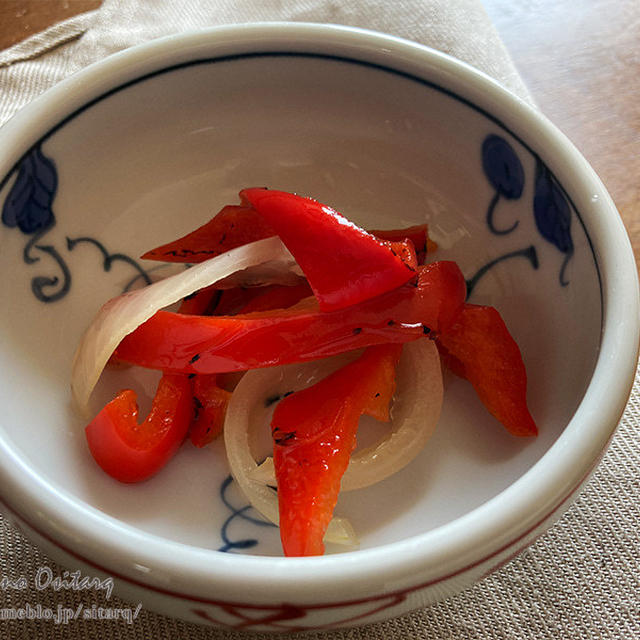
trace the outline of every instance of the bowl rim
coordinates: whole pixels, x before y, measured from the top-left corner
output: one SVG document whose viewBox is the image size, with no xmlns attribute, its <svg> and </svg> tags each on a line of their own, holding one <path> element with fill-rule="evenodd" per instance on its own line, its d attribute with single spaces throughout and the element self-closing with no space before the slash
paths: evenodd
<svg viewBox="0 0 640 640">
<path fill-rule="evenodd" d="M 323 557 L 291 558 L 234 555 L 190 546 L 147 533 L 103 513 L 48 482 L 27 465 L 0 430 L 0 499 L 7 509 L 49 542 L 104 572 L 151 589 L 187 599 L 202 596 L 265 603 L 292 599 L 332 603 L 408 587 L 419 588 L 478 566 L 523 539 L 572 495 L 591 473 L 607 445 L 626 406 L 636 371 L 640 325 L 637 272 L 628 237 L 614 204 L 596 174 L 573 145 L 542 114 L 478 70 L 443 53 L 403 39 L 358 28 L 323 24 L 277 22 L 229 25 L 168 36 L 121 51 L 74 74 L 32 101 L 0 129 L 0 177 L 8 173 L 24 152 L 67 115 L 111 89 L 159 69 L 204 57 L 211 58 L 261 51 L 306 53 L 360 60 L 439 83 L 453 93 L 479 105 L 525 139 L 536 139 L 536 150 L 567 191 L 575 195 L 575 207 L 589 231 L 600 276 L 603 299 L 603 320 L 600 350 L 591 381 L 574 416 L 555 443 L 531 469 L 501 493 L 460 518 L 422 534 L 374 548 Z M 616 376 L 610 375 L 615 362 Z"/>
</svg>

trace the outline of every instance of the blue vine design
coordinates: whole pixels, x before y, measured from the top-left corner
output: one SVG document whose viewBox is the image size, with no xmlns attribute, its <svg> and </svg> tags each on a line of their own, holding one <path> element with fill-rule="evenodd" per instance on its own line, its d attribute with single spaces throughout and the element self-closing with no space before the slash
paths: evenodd
<svg viewBox="0 0 640 640">
<path fill-rule="evenodd" d="M 79 237 L 74 239 L 67 237 L 67 249 L 72 252 L 78 244 L 89 244 L 95 246 L 101 252 L 103 259 L 103 268 L 105 272 L 109 272 L 114 262 L 120 261 L 130 265 L 138 272 L 132 282 L 142 279 L 146 285 L 152 284 L 152 281 L 146 270 L 134 259 L 122 253 L 115 253 L 111 254 L 102 243 L 95 239 L 90 237 Z M 129 284 L 125 287 L 125 291 L 129 289 L 131 285 Z"/>
<path fill-rule="evenodd" d="M 41 257 L 33 252 L 37 250 L 53 259 L 60 272 L 60 276 L 35 276 L 31 282 L 31 288 L 34 295 L 38 300 L 48 303 L 58 301 L 67 294 L 71 285 L 71 273 L 65 261 L 54 246 L 38 243 L 54 227 L 56 222 L 52 206 L 58 186 L 58 177 L 54 162 L 44 154 L 38 144 L 28 151 L 17 166 L 7 176 L 0 187 L 1 189 L 15 173 L 16 178 L 3 204 L 1 219 L 3 224 L 10 228 L 16 228 L 24 234 L 31 236 L 23 251 L 23 261 L 29 265 L 39 262 Z"/>
<path fill-rule="evenodd" d="M 471 294 L 478 282 L 488 271 L 499 263 L 506 260 L 517 257 L 522 257 L 528 260 L 534 270 L 539 269 L 539 262 L 535 246 L 532 245 L 524 249 L 514 251 L 503 255 L 489 262 L 478 270 L 473 277 L 466 280 L 467 292 L 467 300 L 471 295 Z"/>
<path fill-rule="evenodd" d="M 240 508 L 235 507 L 228 498 L 226 494 L 229 487 L 233 483 L 233 479 L 230 474 L 223 482 L 220 487 L 220 497 L 224 505 L 231 511 L 231 515 L 227 517 L 221 528 L 220 535 L 224 543 L 217 551 L 230 552 L 234 550 L 245 550 L 256 546 L 259 541 L 253 538 L 249 538 L 233 541 L 228 537 L 228 529 L 231 523 L 237 518 L 244 520 L 258 526 L 265 527 L 277 527 L 272 523 L 261 519 L 255 518 L 248 514 L 249 510 L 252 509 L 251 505 L 247 505 Z"/>
<path fill-rule="evenodd" d="M 24 264 L 31 265 L 40 262 L 43 254 L 49 257 L 57 266 L 60 274 L 51 276 L 40 275 L 32 278 L 31 287 L 33 294 L 39 301 L 47 303 L 58 301 L 67 295 L 71 288 L 72 276 L 66 261 L 56 247 L 50 244 L 41 243 L 45 235 L 54 228 L 56 221 L 53 209 L 53 204 L 58 188 L 58 175 L 54 161 L 43 153 L 40 145 L 34 145 L 0 184 L 1 190 L 15 174 L 15 180 L 3 204 L 1 218 L 3 224 L 9 228 L 16 228 L 25 235 L 31 236 L 25 245 L 22 254 Z M 151 283 L 148 272 L 132 258 L 121 253 L 109 253 L 103 244 L 94 238 L 82 237 L 72 239 L 67 237 L 67 250 L 72 251 L 80 242 L 94 245 L 102 254 L 104 271 L 109 272 L 114 262 L 121 261 L 127 263 L 137 271 L 136 277 L 128 284 L 127 289 L 140 278 L 147 284 Z"/>
<path fill-rule="evenodd" d="M 148 268 L 143 270 L 145 274 L 138 273 L 131 278 L 124 286 L 121 293 L 125 293 L 133 289 L 136 284 L 141 280 L 147 284 L 151 283 L 150 273 L 161 270 L 165 268 L 165 264 L 161 264 L 154 267 Z"/>
<path fill-rule="evenodd" d="M 559 276 L 560 286 L 566 286 L 565 269 L 574 252 L 574 247 L 570 231 L 571 215 L 569 203 L 562 189 L 547 167 L 536 157 L 536 167 L 534 185 L 533 214 L 536 226 L 541 236 L 565 255 Z M 495 134 L 490 134 L 483 141 L 481 153 L 483 170 L 486 178 L 496 191 L 490 203 L 486 215 L 486 221 L 490 231 L 496 235 L 506 235 L 512 233 L 518 225 L 518 219 L 509 228 L 497 228 L 494 221 L 495 209 L 501 197 L 508 199 L 518 199 L 522 196 L 525 180 L 524 169 L 515 151 L 505 139 Z M 469 295 L 481 277 L 491 268 L 503 260 L 514 257 L 524 257 L 528 259 L 535 270 L 539 265 L 536 249 L 533 245 L 527 248 L 509 253 L 490 262 L 479 270 L 467 283 Z"/>
</svg>

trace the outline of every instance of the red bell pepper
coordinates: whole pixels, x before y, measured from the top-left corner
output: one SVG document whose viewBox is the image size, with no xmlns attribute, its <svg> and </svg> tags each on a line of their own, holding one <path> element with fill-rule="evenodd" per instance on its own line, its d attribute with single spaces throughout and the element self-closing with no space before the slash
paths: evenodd
<svg viewBox="0 0 640 640">
<path fill-rule="evenodd" d="M 392 241 L 402 241 L 406 239 L 411 240 L 414 245 L 417 256 L 418 264 L 424 264 L 427 253 L 433 253 L 437 248 L 437 244 L 430 239 L 428 233 L 428 224 L 423 224 L 405 228 L 385 230 L 372 230 L 369 232 L 381 240 Z"/>
<path fill-rule="evenodd" d="M 145 480 L 160 470 L 175 453 L 186 436 L 193 414 L 192 391 L 190 381 L 184 375 L 164 375 L 160 381 L 149 415 L 142 423 L 138 424 L 138 410 L 135 392 L 129 389 L 121 391 L 114 400 L 107 404 L 85 429 L 86 437 L 92 456 L 103 470 L 117 480 L 129 483 Z"/>
<path fill-rule="evenodd" d="M 190 438 L 193 444 L 199 447 L 209 443 L 221 432 L 231 394 L 244 372 L 231 372 L 229 373 L 196 375 L 193 379 L 194 387 L 194 398 L 196 406 L 202 405 L 203 409 L 195 418 L 190 430 Z M 235 313 L 239 311 L 244 314 L 253 312 L 287 308 L 312 295 L 311 289 L 305 280 L 301 284 L 292 286 L 274 285 L 239 290 L 234 289 L 224 290 L 219 306 L 215 310 L 215 315 L 221 315 L 222 310 L 229 310 Z M 231 294 L 237 292 L 231 299 L 224 294 Z M 239 306 L 243 299 L 246 303 L 243 307 Z"/>
<path fill-rule="evenodd" d="M 263 287 L 235 287 L 229 289 L 221 290 L 217 303 L 210 314 L 201 314 L 204 315 L 211 315 L 222 316 L 235 315 L 241 312 L 250 301 L 255 297 L 259 296 Z"/>
<path fill-rule="evenodd" d="M 232 393 L 220 387 L 215 374 L 211 375 L 196 375 L 193 379 L 193 395 L 195 406 L 195 414 L 189 432 L 189 437 L 193 445 L 200 448 L 209 444 L 222 432 L 227 408 Z"/>
<path fill-rule="evenodd" d="M 313 296 L 313 292 L 307 280 L 302 280 L 298 285 L 270 285 L 262 287 L 253 288 L 249 294 L 244 294 L 246 302 L 242 308 L 235 311 L 243 314 L 280 309 L 286 309 L 296 304 L 307 297 Z M 402 242 L 391 242 L 390 246 L 400 256 L 402 260 L 415 269 L 418 265 L 416 253 L 411 242 L 406 240 Z M 215 310 L 215 315 L 232 315 L 220 312 L 225 308 L 229 307 L 225 303 L 225 294 L 232 295 L 236 288 L 223 292 L 221 303 Z"/>
<path fill-rule="evenodd" d="M 280 534 L 285 556 L 321 555 L 324 551 L 323 539 L 337 501 L 341 479 L 347 468 L 351 454 L 356 445 L 356 434 L 360 416 L 365 412 L 381 420 L 389 421 L 389 404 L 395 389 L 395 371 L 403 345 L 379 345 L 368 349 L 358 358 L 312 386 L 284 398 L 275 409 L 272 421 L 272 436 L 274 440 L 274 461 L 278 491 Z"/>
<path fill-rule="evenodd" d="M 230 392 L 221 388 L 215 374 L 209 375 L 192 376 L 192 401 L 195 411 L 189 429 L 189 437 L 193 445 L 200 448 L 209 444 L 222 432 L 227 407 L 231 394 Z M 221 300 L 220 291 L 211 286 L 203 289 L 186 298 L 181 302 L 178 313 L 189 315 L 204 314 L 211 311 Z M 234 289 L 230 291 L 243 291 Z"/>
<path fill-rule="evenodd" d="M 527 375 L 520 351 L 498 311 L 492 307 L 465 304 L 454 321 L 437 336 L 437 343 L 443 357 L 443 362 L 456 374 L 470 381 L 484 405 L 507 429 L 512 434 L 518 436 L 535 436 L 539 432 L 527 406 L 526 397 Z"/>
<path fill-rule="evenodd" d="M 227 317 L 189 316 L 163 311 L 158 312 L 124 339 L 116 350 L 118 359 L 140 366 L 174 372 L 195 373 L 220 373 L 311 360 L 371 345 L 393 342 L 399 343 L 415 339 L 431 331 L 440 331 L 453 319 L 464 301 L 466 289 L 464 277 L 455 262 L 441 261 L 419 268 L 417 280 L 377 297 L 345 309 L 329 312 L 318 311 L 310 298 L 289 309 Z"/>
<path fill-rule="evenodd" d="M 260 214 L 256 212 L 250 205 L 227 205 L 208 222 L 185 236 L 149 251 L 141 256 L 143 259 L 158 260 L 168 262 L 188 262 L 197 263 L 216 256 L 235 248 L 255 241 L 276 235 L 274 231 Z"/>
<path fill-rule="evenodd" d="M 400 287 L 414 277 L 415 273 L 388 245 L 354 224 L 330 207 L 312 199 L 285 192 L 265 189 L 246 189 L 240 192 L 241 199 L 248 201 L 277 233 L 292 254 L 306 276 L 323 312 L 344 308 Z"/>
<path fill-rule="evenodd" d="M 209 315 L 224 316 L 289 307 L 306 297 L 312 296 L 313 292 L 306 281 L 301 278 L 299 285 L 269 285 L 257 287 L 237 287 L 221 290 L 215 289 L 215 285 L 204 289 L 184 299 L 178 312 L 193 315 Z"/>
<path fill-rule="evenodd" d="M 302 280 L 300 284 L 291 286 L 279 285 L 271 285 L 264 287 L 260 287 L 255 296 L 245 304 L 241 311 L 242 315 L 250 313 L 289 308 L 304 299 L 313 295 L 311 288 L 306 280 Z"/>
<path fill-rule="evenodd" d="M 276 235 L 276 232 L 245 199 L 242 205 L 227 205 L 205 224 L 184 236 L 173 241 L 155 248 L 142 255 L 142 259 L 157 260 L 167 262 L 183 262 L 198 263 L 242 245 Z M 413 242 L 418 256 L 418 263 L 423 265 L 425 253 L 433 251 L 438 247 L 429 239 L 427 225 L 419 225 L 404 229 L 378 230 L 369 232 L 381 240 L 399 242 L 409 239 Z"/>
<path fill-rule="evenodd" d="M 202 289 L 184 298 L 180 304 L 179 313 L 191 315 L 207 315 L 209 311 L 215 308 L 222 292 L 213 286 Z"/>
<path fill-rule="evenodd" d="M 214 315 L 218 316 L 242 314 L 275 309 L 283 309 L 292 306 L 304 298 L 313 295 L 313 291 L 306 280 L 301 278 L 299 285 L 269 285 L 258 287 L 238 287 L 222 290 L 217 290 L 213 287 L 206 288 L 184 299 L 179 312 L 194 315 Z M 411 240 L 389 242 L 390 247 L 400 256 L 403 261 L 414 269 L 418 267 L 418 260 Z"/>
<path fill-rule="evenodd" d="M 393 253 L 397 255 L 405 264 L 413 270 L 416 271 L 419 263 L 414 243 L 410 239 L 406 238 L 398 241 L 385 241 Z"/>
</svg>

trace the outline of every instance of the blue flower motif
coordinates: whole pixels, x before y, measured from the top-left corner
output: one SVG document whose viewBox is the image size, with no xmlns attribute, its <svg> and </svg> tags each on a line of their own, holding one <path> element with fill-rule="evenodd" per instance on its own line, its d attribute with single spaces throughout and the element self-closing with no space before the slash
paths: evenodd
<svg viewBox="0 0 640 640">
<path fill-rule="evenodd" d="M 544 164 L 536 156 L 533 209 L 536 227 L 541 236 L 565 255 L 559 276 L 560 285 L 565 286 L 569 283 L 564 276 L 566 267 L 574 252 L 574 247 L 571 235 L 571 212 L 568 200 L 554 176 Z M 499 235 L 510 234 L 517 226 L 520 221 L 516 221 L 508 228 L 496 228 L 494 221 L 494 210 L 500 198 L 517 199 L 521 197 L 524 189 L 525 177 L 523 166 L 514 150 L 505 139 L 495 134 L 490 134 L 484 139 L 481 150 L 483 171 L 486 177 L 495 190 L 495 194 L 490 202 L 486 216 L 487 225 L 492 233 Z M 490 262 L 479 270 L 467 283 L 469 296 L 479 280 L 485 273 L 504 260 L 516 257 L 526 257 L 534 269 L 538 269 L 538 258 L 535 246 L 508 253 Z"/>
<path fill-rule="evenodd" d="M 57 172 L 52 161 L 43 154 L 39 146 L 35 146 L 20 162 L 16 179 L 4 203 L 2 213 L 2 222 L 7 226 L 12 228 L 17 226 L 22 233 L 29 235 L 50 227 L 55 221 L 52 206 L 58 184 Z"/>
<path fill-rule="evenodd" d="M 519 224 L 516 220 L 511 227 L 504 229 L 496 228 L 493 221 L 494 211 L 500 197 L 507 199 L 517 199 L 521 197 L 524 186 L 524 171 L 521 163 L 516 153 L 505 139 L 495 134 L 486 137 L 482 145 L 482 166 L 487 179 L 496 191 L 487 211 L 487 223 L 493 234 L 502 235 L 512 232 Z"/>
<path fill-rule="evenodd" d="M 57 248 L 49 244 L 44 244 L 43 240 L 53 228 L 56 222 L 52 207 L 58 186 L 58 176 L 54 161 L 45 156 L 39 144 L 30 149 L 13 169 L 0 183 L 0 191 L 16 176 L 2 207 L 1 223 L 10 228 L 17 228 L 24 234 L 30 236 L 21 254 L 25 264 L 32 265 L 40 262 L 43 256 L 47 257 L 56 264 L 60 275 L 39 275 L 32 278 L 31 287 L 34 296 L 41 302 L 50 303 L 64 298 L 71 288 L 72 275 L 66 261 Z M 109 253 L 103 244 L 94 238 L 82 237 L 74 239 L 67 238 L 67 248 L 70 252 L 79 243 L 94 244 L 102 254 L 104 271 L 110 271 L 113 262 L 120 261 L 129 264 L 137 271 L 136 279 L 141 278 L 148 284 L 152 283 L 147 273 L 134 259 L 121 253 Z"/>
<path fill-rule="evenodd" d="M 538 161 L 536 167 L 536 173 L 533 205 L 535 222 L 538 230 L 545 240 L 556 246 L 558 250 L 566 255 L 559 277 L 561 285 L 565 287 L 568 283 L 564 277 L 565 268 L 574 251 L 574 247 L 571 235 L 571 214 L 569 204 L 562 190 L 547 167 Z"/>
<path fill-rule="evenodd" d="M 493 134 L 486 137 L 482 146 L 482 161 L 485 174 L 498 193 L 508 199 L 518 199 L 522 194 L 524 183 L 524 172 L 521 162 L 513 149 L 505 139 L 497 135 Z"/>
</svg>

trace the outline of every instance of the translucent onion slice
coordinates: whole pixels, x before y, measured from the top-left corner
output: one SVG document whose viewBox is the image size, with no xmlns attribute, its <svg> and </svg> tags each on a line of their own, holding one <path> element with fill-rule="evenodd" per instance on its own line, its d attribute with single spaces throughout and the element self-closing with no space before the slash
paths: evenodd
<svg viewBox="0 0 640 640">
<path fill-rule="evenodd" d="M 378 442 L 355 453 L 341 482 L 341 491 L 367 487 L 392 475 L 412 461 L 424 447 L 436 427 L 441 411 L 443 395 L 442 373 L 437 349 L 432 341 L 425 339 L 405 344 L 397 375 L 397 396 L 393 403 L 391 429 Z M 250 443 L 251 429 L 257 426 L 268 427 L 269 417 L 268 399 L 278 398 L 289 391 L 305 387 L 324 377 L 353 358 L 354 354 L 342 354 L 341 356 L 311 363 L 251 371 L 245 375 L 232 396 L 225 425 L 225 443 L 232 474 L 252 505 L 270 520 L 277 524 L 278 515 L 277 494 L 270 485 L 275 485 L 275 476 L 271 457 L 258 467 L 251 450 Z M 334 536 L 347 540 L 341 528 L 348 524 L 343 518 L 333 518 L 325 537 L 326 542 L 335 541 Z"/>
<path fill-rule="evenodd" d="M 81 412 L 87 414 L 89 398 L 109 358 L 123 338 L 147 320 L 157 311 L 204 287 L 223 281 L 224 286 L 253 286 L 264 283 L 289 283 L 300 271 L 291 254 L 277 237 L 272 237 L 234 249 L 139 290 L 128 292 L 110 300 L 101 308 L 84 334 L 75 354 L 72 367 L 71 388 L 74 401 Z"/>
</svg>

